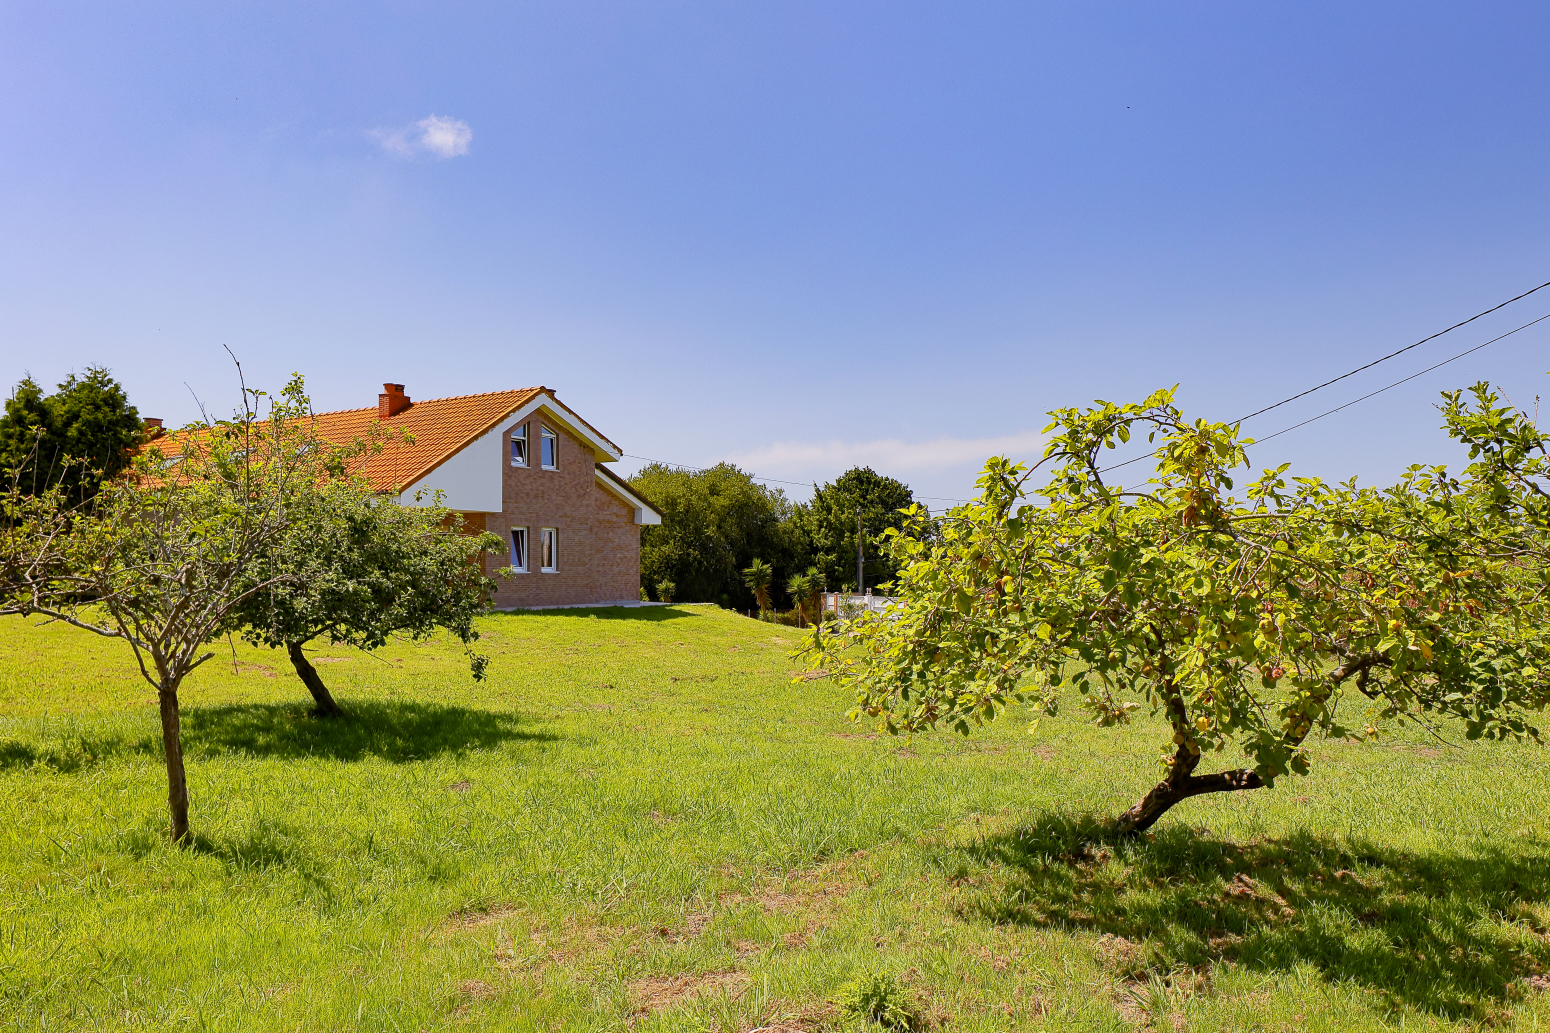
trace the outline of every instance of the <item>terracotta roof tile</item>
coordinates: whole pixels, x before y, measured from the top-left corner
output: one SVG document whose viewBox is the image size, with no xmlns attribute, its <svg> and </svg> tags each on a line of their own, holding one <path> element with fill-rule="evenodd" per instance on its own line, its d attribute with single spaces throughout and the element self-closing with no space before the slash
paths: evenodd
<svg viewBox="0 0 1550 1033">
<path fill-rule="evenodd" d="M 382 452 L 365 457 L 359 467 L 376 490 L 385 491 L 412 485 L 520 407 L 543 395 L 552 408 L 560 409 L 567 418 L 588 429 L 617 452 L 619 448 L 556 399 L 546 387 L 528 388 L 468 395 L 414 402 L 392 417 L 379 421 L 377 406 L 316 414 L 316 433 L 325 440 L 340 445 L 368 437 L 372 424 L 379 422 L 386 439 Z M 172 438 L 181 438 L 184 432 L 177 432 Z"/>
<path fill-rule="evenodd" d="M 413 484 L 473 440 L 493 427 L 510 413 L 538 396 L 542 388 L 529 388 L 415 402 L 391 418 L 379 421 L 388 438 L 380 454 L 365 457 L 360 467 L 376 490 L 398 489 Z M 378 422 L 378 408 L 374 407 L 317 414 L 317 435 L 336 444 L 345 444 L 357 438 L 367 438 L 372 424 Z M 413 438 L 411 442 L 400 439 L 400 432 Z"/>
</svg>

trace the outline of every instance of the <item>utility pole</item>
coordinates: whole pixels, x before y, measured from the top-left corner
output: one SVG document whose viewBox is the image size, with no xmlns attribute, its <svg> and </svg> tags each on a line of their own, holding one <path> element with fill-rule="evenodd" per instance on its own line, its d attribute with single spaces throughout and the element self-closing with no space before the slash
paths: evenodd
<svg viewBox="0 0 1550 1033">
<path fill-rule="evenodd" d="M 864 597 L 864 569 L 861 507 L 858 505 L 856 512 L 857 522 L 857 594 Z"/>
</svg>

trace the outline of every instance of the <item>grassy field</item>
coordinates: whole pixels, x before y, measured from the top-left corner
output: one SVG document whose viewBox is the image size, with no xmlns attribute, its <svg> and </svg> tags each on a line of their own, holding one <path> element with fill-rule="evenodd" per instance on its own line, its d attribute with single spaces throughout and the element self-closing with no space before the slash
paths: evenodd
<svg viewBox="0 0 1550 1033">
<path fill-rule="evenodd" d="M 793 682 L 795 633 L 703 606 L 495 616 L 483 624 L 491 678 L 475 685 L 455 644 L 402 645 L 373 656 L 322 648 L 319 667 L 352 718 L 316 721 L 283 656 L 238 645 L 201 669 L 183 691 L 196 845 L 169 847 L 155 705 L 122 646 L 69 629 L 0 621 L 0 1030 L 794 1030 L 861 1026 L 841 1005 L 853 980 L 883 976 L 923 1023 L 950 1030 L 1550 1029 L 1550 756 L 1535 747 L 1320 743 L 1313 776 L 1263 791 L 1186 802 L 1139 843 L 1112 842 L 1097 825 L 1158 778 L 1156 725 L 1099 731 L 1072 716 L 1044 720 L 1032 737 L 1021 714 L 975 737 L 878 738 L 842 719 L 846 701 L 825 681 Z"/>
</svg>

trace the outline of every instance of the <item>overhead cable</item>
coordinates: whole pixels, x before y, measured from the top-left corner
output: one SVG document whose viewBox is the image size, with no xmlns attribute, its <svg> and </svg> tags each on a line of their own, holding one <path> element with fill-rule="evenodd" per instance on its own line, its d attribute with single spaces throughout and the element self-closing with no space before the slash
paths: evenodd
<svg viewBox="0 0 1550 1033">
<path fill-rule="evenodd" d="M 1436 333 L 1313 387 L 1241 417 L 1233 422 L 1240 423 L 1302 398 L 1403 354 L 1499 310 L 1550 286 L 1550 280 Z M 1352 406 L 1417 378 L 1549 318 L 1547 314 L 1506 333 L 1457 354 L 1430 367 L 1342 405 L 1261 438 L 1254 439 L 1255 443 L 1267 441 Z M 705 469 L 628 454 L 623 455 L 658 465 L 699 472 Z M 748 475 L 753 480 L 769 483 L 809 486 L 810 483 Z M 1153 457 L 1147 454 L 1101 469 L 1101 474 Z M 971 500 L 938 497 L 914 496 L 922 500 L 965 503 Z"/>
<path fill-rule="evenodd" d="M 1252 439 L 1253 444 L 1262 443 L 1352 406 L 1417 378 L 1550 318 L 1550 312 L 1514 329 L 1450 357 L 1407 377 L 1401 379 L 1342 405 L 1263 437 Z M 1155 453 L 1148 453 L 1103 469 L 1099 473 L 1106 473 L 1142 460 L 1155 457 Z"/>
<path fill-rule="evenodd" d="M 1550 281 L 1544 283 L 1465 320 L 1387 355 L 1381 357 L 1328 381 L 1282 400 L 1240 418 L 1236 422 L 1242 422 L 1306 396 L 1411 350 L 1526 297 L 1550 285 Z"/>
<path fill-rule="evenodd" d="M 1261 438 L 1254 439 L 1256 444 L 1264 442 L 1371 398 L 1484 348 L 1493 343 L 1542 321 L 1550 318 L 1550 313 L 1540 317 L 1515 329 L 1435 364 L 1412 375 L 1392 383 L 1342 405 Z"/>
</svg>

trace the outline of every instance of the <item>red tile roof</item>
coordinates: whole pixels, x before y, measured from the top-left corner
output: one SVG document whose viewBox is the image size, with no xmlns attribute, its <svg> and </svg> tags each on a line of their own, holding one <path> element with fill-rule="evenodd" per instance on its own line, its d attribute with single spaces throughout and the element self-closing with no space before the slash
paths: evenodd
<svg viewBox="0 0 1550 1033">
<path fill-rule="evenodd" d="M 368 437 L 373 423 L 378 423 L 386 439 L 381 453 L 364 457 L 359 467 L 378 491 L 407 487 L 420 479 L 518 408 L 534 399 L 543 389 L 531 388 L 414 402 L 395 416 L 380 421 L 377 407 L 317 414 L 316 434 L 335 444 L 344 444 Z"/>
<path fill-rule="evenodd" d="M 358 467 L 378 492 L 411 486 L 518 409 L 542 396 L 557 414 L 585 428 L 617 453 L 621 449 L 556 399 L 551 390 L 542 386 L 414 402 L 388 419 L 379 419 L 379 408 L 373 407 L 316 414 L 315 432 L 326 441 L 341 445 L 370 437 L 373 424 L 379 424 L 378 433 L 384 440 L 381 452 L 363 457 Z"/>
</svg>

